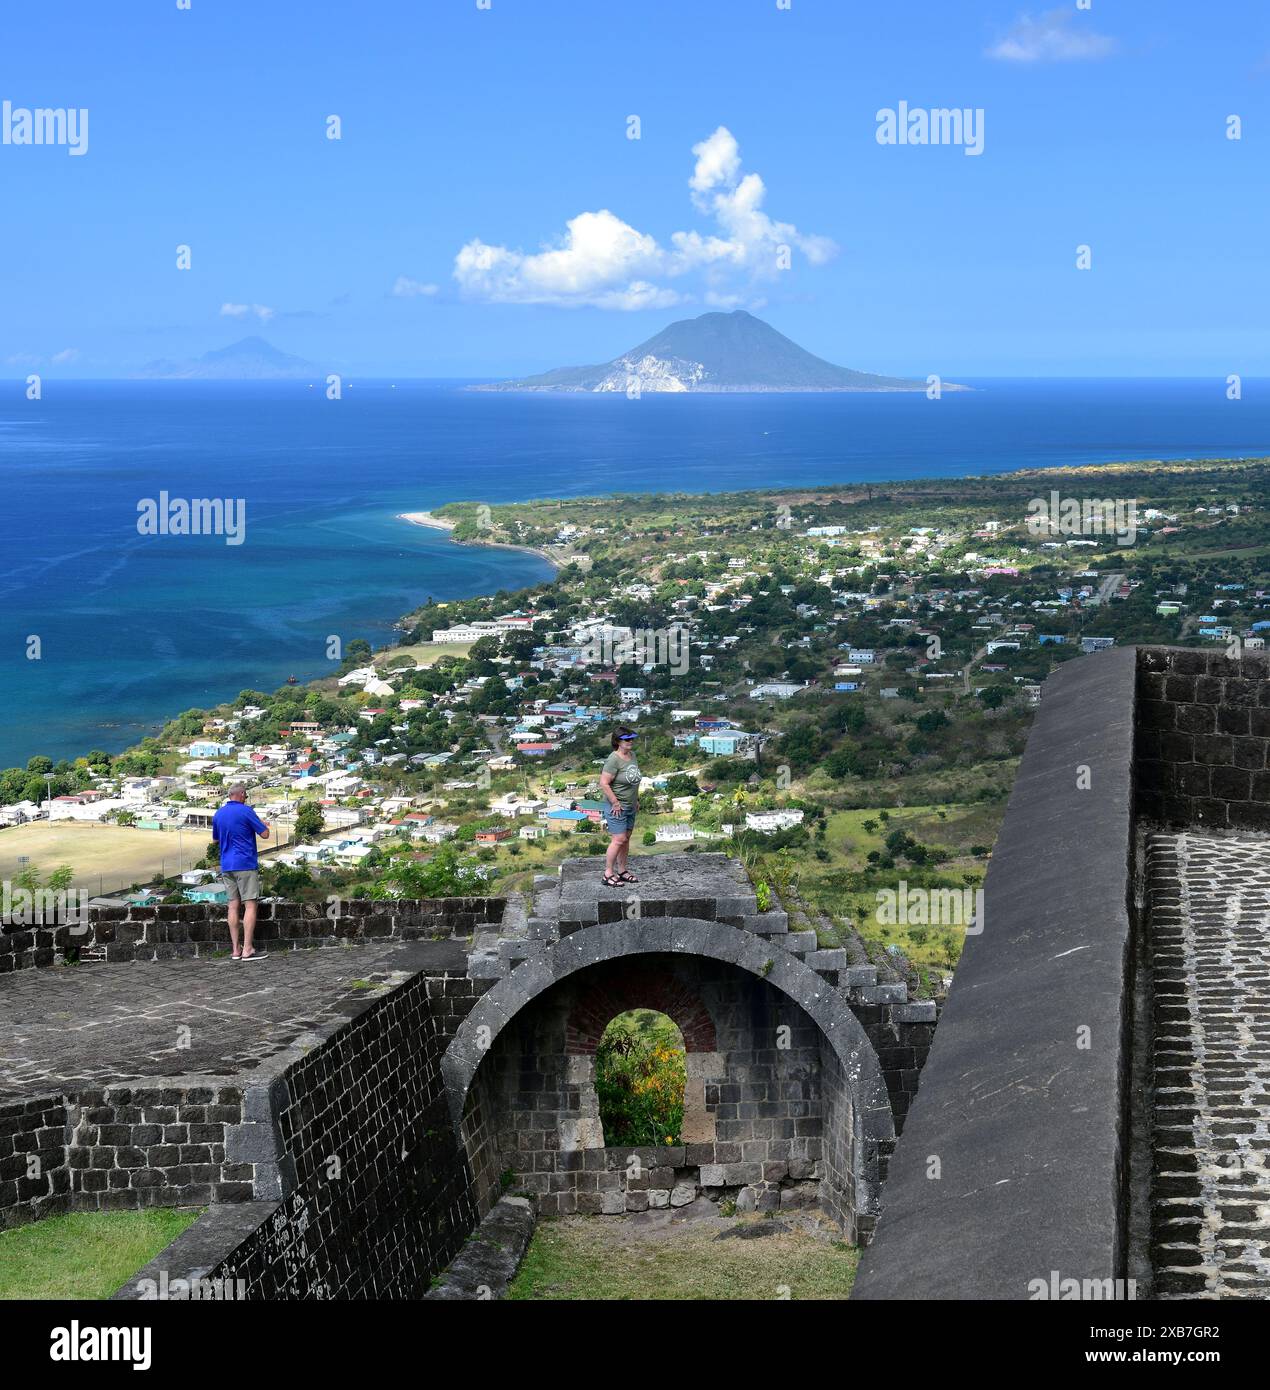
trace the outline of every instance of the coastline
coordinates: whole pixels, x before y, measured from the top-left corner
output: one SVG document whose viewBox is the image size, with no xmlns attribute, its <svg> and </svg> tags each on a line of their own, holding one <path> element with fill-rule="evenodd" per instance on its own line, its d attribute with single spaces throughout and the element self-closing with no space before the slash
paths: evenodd
<svg viewBox="0 0 1270 1390">
<path fill-rule="evenodd" d="M 1180 456 L 1172 459 L 1118 460 L 1094 464 L 1054 464 L 1041 467 L 1028 466 L 984 474 L 962 473 L 946 479 L 920 475 L 900 482 L 955 484 L 969 480 L 987 482 L 1006 477 L 1057 476 L 1101 470 L 1115 472 L 1136 470 L 1170 472 L 1216 467 L 1249 465 L 1267 460 L 1264 453 L 1249 452 L 1211 457 Z M 570 556 L 553 554 L 549 550 L 506 542 L 471 539 L 453 541 L 458 544 L 517 550 L 534 555 L 548 563 L 557 573 L 569 563 Z M 176 715 L 153 721 L 125 720 L 99 725 L 103 729 L 129 724 L 139 730 L 138 736 L 112 756 L 116 757 L 137 749 L 145 739 L 156 736 Z M 451 533 L 457 528 L 457 523 L 426 510 L 393 514 L 395 518 L 411 524 Z M 777 495 L 788 494 L 797 490 L 788 484 L 757 490 Z M 300 681 L 295 688 L 304 690 L 327 678 L 314 676 Z M 390 626 L 397 630 L 411 609 L 390 620 Z M 810 490 L 820 491 L 842 485 L 823 482 Z M 729 489 L 724 492 L 745 492 L 745 489 Z"/>
<path fill-rule="evenodd" d="M 458 544 L 511 550 L 534 555 L 551 565 L 557 574 L 564 566 L 561 560 L 546 549 L 507 542 L 472 539 L 456 540 L 452 542 Z M 414 511 L 396 514 L 397 518 L 410 524 L 451 533 L 457 528 L 457 523 L 445 518 L 438 517 L 429 511 Z"/>
</svg>

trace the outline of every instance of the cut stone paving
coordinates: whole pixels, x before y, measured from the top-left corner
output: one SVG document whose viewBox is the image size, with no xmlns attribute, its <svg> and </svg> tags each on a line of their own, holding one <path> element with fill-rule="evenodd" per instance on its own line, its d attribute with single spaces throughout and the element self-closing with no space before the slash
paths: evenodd
<svg viewBox="0 0 1270 1390">
<path fill-rule="evenodd" d="M 272 953 L 268 959 L 246 964 L 220 958 L 30 970 L 0 975 L 0 1098 L 129 1081 L 143 1077 L 232 1076 L 247 1072 L 399 983 L 448 951 L 451 969 L 463 970 L 462 953 L 447 943 L 392 943 Z"/>
<path fill-rule="evenodd" d="M 1148 886 L 1156 1008 L 1154 1050 L 1156 1082 L 1152 1208 L 1156 1292 L 1159 1297 L 1267 1298 L 1270 1294 L 1270 838 L 1262 836 L 1190 832 L 1152 835 L 1148 847 Z"/>
</svg>

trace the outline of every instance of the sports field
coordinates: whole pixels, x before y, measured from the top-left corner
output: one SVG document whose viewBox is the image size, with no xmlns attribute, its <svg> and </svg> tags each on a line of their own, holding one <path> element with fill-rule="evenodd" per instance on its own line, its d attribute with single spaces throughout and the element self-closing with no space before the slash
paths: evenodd
<svg viewBox="0 0 1270 1390">
<path fill-rule="evenodd" d="M 204 855 L 210 836 L 203 830 L 164 831 L 60 821 L 32 823 L 0 830 L 0 879 L 12 880 L 23 867 L 36 867 L 44 876 L 62 865 L 70 865 L 74 872 L 73 886 L 98 894 L 107 893 L 192 868 Z"/>
<path fill-rule="evenodd" d="M 433 643 L 429 642 L 385 648 L 374 655 L 373 664 L 378 668 L 386 667 L 404 657 L 419 665 L 430 666 L 447 657 L 465 657 L 475 643 L 468 642 L 447 642 Z"/>
</svg>

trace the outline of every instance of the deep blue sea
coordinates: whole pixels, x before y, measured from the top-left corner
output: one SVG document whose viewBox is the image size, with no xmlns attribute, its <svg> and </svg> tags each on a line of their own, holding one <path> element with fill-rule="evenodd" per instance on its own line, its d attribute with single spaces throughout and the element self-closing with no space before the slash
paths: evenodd
<svg viewBox="0 0 1270 1390">
<path fill-rule="evenodd" d="M 1226 401 L 1224 381 L 986 381 L 932 403 L 924 395 L 542 396 L 466 392 L 449 382 L 354 382 L 337 403 L 303 383 L 45 382 L 43 401 L 28 402 L 19 382 L 0 383 L 0 459 L 8 539 L 0 569 L 0 768 L 42 753 L 59 759 L 99 747 L 118 751 L 181 710 L 328 672 L 326 637 L 390 639 L 393 620 L 428 596 L 455 598 L 538 582 L 551 568 L 532 554 L 454 545 L 444 535 L 401 522 L 395 514 L 464 499 L 489 502 L 622 491 L 711 491 L 994 472 L 1030 466 L 1270 453 L 1270 381 L 1245 382 L 1242 402 Z M 165 491 L 172 497 L 244 498 L 247 510 L 246 542 L 228 547 L 220 537 L 142 536 L 137 531 L 137 503 Z M 40 638 L 40 660 L 26 659 L 30 636 Z"/>
</svg>

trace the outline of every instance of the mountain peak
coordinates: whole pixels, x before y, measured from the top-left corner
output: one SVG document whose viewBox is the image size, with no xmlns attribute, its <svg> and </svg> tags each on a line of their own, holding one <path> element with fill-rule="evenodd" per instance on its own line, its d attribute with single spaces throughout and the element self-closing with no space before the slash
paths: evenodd
<svg viewBox="0 0 1270 1390">
<path fill-rule="evenodd" d="M 814 356 L 745 309 L 710 311 L 694 318 L 675 321 L 653 337 L 608 362 L 593 366 L 557 369 L 538 375 L 474 389 L 591 392 L 627 392 L 635 381 L 640 391 L 675 392 L 922 391 L 926 382 L 879 376 L 841 367 Z"/>
<path fill-rule="evenodd" d="M 238 379 L 247 380 L 300 379 L 314 376 L 318 370 L 313 364 L 299 357 L 282 351 L 258 335 L 250 335 L 222 348 L 209 351 L 196 359 L 174 362 L 166 359 L 149 363 L 136 375 L 152 379 Z"/>
</svg>

